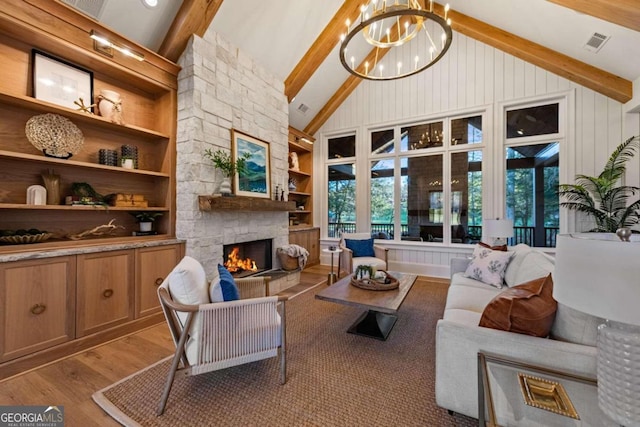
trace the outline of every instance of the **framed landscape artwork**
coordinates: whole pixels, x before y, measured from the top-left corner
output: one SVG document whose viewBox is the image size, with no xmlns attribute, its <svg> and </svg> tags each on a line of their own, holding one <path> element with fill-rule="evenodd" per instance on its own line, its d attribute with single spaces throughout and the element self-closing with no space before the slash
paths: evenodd
<svg viewBox="0 0 640 427">
<path fill-rule="evenodd" d="M 233 159 L 236 161 L 243 156 L 248 156 L 246 160 L 246 166 L 243 171 L 239 171 L 234 178 L 235 195 L 267 198 L 271 197 L 270 186 L 270 148 L 268 143 L 233 129 L 231 130 Z"/>
</svg>

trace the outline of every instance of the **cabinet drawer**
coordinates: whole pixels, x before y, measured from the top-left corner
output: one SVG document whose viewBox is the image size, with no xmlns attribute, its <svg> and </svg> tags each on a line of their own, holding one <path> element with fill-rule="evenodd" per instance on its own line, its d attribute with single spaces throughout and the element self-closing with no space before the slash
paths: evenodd
<svg viewBox="0 0 640 427">
<path fill-rule="evenodd" d="M 0 265 L 0 305 L 3 309 L 0 319 L 0 361 L 5 361 L 68 341 L 74 338 L 75 283 L 75 257 L 65 257 L 53 258 L 46 260 L 22 261 Z"/>
<path fill-rule="evenodd" d="M 77 255 L 77 291 L 76 336 L 79 337 L 123 323 L 133 318 L 134 251 L 132 250 L 124 250 L 81 255 Z"/>
<path fill-rule="evenodd" d="M 182 256 L 182 245 L 167 246 L 144 248 L 136 250 L 136 272 L 135 317 L 138 318 L 161 311 L 157 292 L 158 287 L 172 270 L 179 262 Z"/>
</svg>

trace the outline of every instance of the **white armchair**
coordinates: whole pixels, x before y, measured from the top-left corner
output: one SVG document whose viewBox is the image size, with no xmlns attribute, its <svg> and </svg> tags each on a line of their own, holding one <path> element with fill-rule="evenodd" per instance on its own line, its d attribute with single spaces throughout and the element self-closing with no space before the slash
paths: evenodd
<svg viewBox="0 0 640 427">
<path fill-rule="evenodd" d="M 352 249 L 348 248 L 345 240 L 358 241 L 367 241 L 372 238 L 370 233 L 342 233 L 339 245 L 342 250 L 339 258 L 338 269 L 338 276 L 340 277 L 343 271 L 347 274 L 352 274 L 359 265 L 370 265 L 379 270 L 388 270 L 388 248 L 373 244 L 372 246 L 373 252 L 366 256 L 354 256 Z"/>
<path fill-rule="evenodd" d="M 286 383 L 285 318 L 285 297 L 271 296 L 267 297 L 269 277 L 235 279 L 240 295 L 240 300 L 210 303 L 186 304 L 177 302 L 172 298 L 169 285 L 176 270 L 183 287 L 194 285 L 196 299 L 202 299 L 203 295 L 208 297 L 208 289 L 199 289 L 203 286 L 208 287 L 202 266 L 194 259 L 185 257 L 159 287 L 158 292 L 162 308 L 174 341 L 176 348 L 158 409 L 158 416 L 163 413 L 176 375 L 190 376 L 278 356 L 280 352 L 280 384 Z"/>
</svg>

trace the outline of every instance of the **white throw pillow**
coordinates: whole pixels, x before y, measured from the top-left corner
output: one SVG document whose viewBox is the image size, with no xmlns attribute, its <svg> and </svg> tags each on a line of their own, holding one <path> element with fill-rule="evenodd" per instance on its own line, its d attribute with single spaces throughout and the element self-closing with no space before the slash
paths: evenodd
<svg viewBox="0 0 640 427">
<path fill-rule="evenodd" d="M 497 251 L 482 247 L 478 245 L 474 250 L 471 261 L 468 266 L 465 272 L 465 276 L 499 288 L 503 286 L 505 271 L 514 252 Z"/>
<path fill-rule="evenodd" d="M 523 282 L 517 282 L 516 279 L 517 274 L 523 262 L 526 257 L 532 250 L 530 246 L 520 243 L 508 249 L 514 253 L 505 272 L 504 280 L 507 286 L 512 287 L 522 283 Z"/>
<path fill-rule="evenodd" d="M 555 259 L 552 257 L 538 250 L 531 250 L 524 258 L 515 275 L 515 284 L 518 285 L 541 277 L 545 277 L 554 271 L 555 263 Z"/>
<path fill-rule="evenodd" d="M 217 267 L 214 271 L 213 276 L 209 285 L 209 292 L 210 302 L 222 302 L 224 301 L 221 284 L 220 283 L 220 276 L 218 272 Z"/>
</svg>

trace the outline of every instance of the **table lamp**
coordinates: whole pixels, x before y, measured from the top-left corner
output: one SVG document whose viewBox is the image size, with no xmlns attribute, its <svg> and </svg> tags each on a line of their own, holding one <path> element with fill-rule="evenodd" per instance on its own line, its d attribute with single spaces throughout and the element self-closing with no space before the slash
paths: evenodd
<svg viewBox="0 0 640 427">
<path fill-rule="evenodd" d="M 576 310 L 607 320 L 598 327 L 597 354 L 598 403 L 603 412 L 613 420 L 624 426 L 640 426 L 640 237 L 635 234 L 629 242 L 621 241 L 614 233 L 580 233 L 572 235 L 557 235 L 553 296 L 558 302 Z"/>
<path fill-rule="evenodd" d="M 506 240 L 514 235 L 513 228 L 513 221 L 509 219 L 484 219 L 483 222 L 484 235 L 488 238 L 492 238 L 495 240 L 490 244 L 495 246 L 506 244 L 507 242 Z"/>
</svg>

